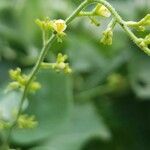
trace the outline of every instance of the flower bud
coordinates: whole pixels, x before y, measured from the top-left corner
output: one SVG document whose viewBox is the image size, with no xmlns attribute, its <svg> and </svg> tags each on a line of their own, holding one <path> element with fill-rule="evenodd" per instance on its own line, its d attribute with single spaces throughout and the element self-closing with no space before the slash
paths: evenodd
<svg viewBox="0 0 150 150">
<path fill-rule="evenodd" d="M 111 28 L 108 28 L 107 30 L 103 32 L 103 36 L 101 40 L 101 44 L 102 43 L 105 45 L 112 45 L 113 32 Z"/>
<path fill-rule="evenodd" d="M 41 28 L 41 29 L 46 31 L 54 29 L 53 28 L 53 22 L 48 18 L 47 18 L 43 21 L 42 21 L 38 19 L 34 22 Z"/>
<path fill-rule="evenodd" d="M 17 80 L 21 73 L 21 69 L 20 68 L 16 68 L 16 70 L 11 69 L 9 72 L 10 78 L 13 80 Z"/>
<path fill-rule="evenodd" d="M 94 10 L 94 13 L 99 16 L 106 17 L 110 17 L 111 15 L 110 11 L 103 5 L 101 4 L 97 4 L 97 5 Z"/>
<path fill-rule="evenodd" d="M 64 71 L 64 73 L 68 73 L 68 74 L 72 72 L 71 68 L 70 68 L 68 63 L 65 63 L 66 59 L 67 59 L 67 55 L 62 55 L 60 52 L 57 57 L 56 63 L 54 63 L 50 66 L 52 66 L 52 69 L 54 69 L 59 72 L 62 71 Z"/>
<path fill-rule="evenodd" d="M 21 128 L 33 128 L 37 126 L 37 121 L 35 121 L 35 117 L 33 116 L 24 115 L 20 115 L 17 121 L 18 127 Z"/>
</svg>

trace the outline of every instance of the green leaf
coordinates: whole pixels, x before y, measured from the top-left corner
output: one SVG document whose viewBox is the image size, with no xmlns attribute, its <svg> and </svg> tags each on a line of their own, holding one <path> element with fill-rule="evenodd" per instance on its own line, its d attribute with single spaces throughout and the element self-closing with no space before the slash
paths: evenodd
<svg viewBox="0 0 150 150">
<path fill-rule="evenodd" d="M 13 138 L 14 142 L 25 145 L 30 144 L 38 142 L 48 137 L 51 137 L 55 135 L 62 127 L 69 117 L 70 109 L 72 106 L 72 88 L 71 81 L 69 77 L 65 75 L 52 72 L 48 71 L 43 71 L 37 76 L 37 80 L 41 83 L 42 87 L 36 94 L 29 97 L 29 101 L 30 101 L 29 107 L 27 111 L 30 114 L 36 115 L 35 116 L 38 122 L 38 127 L 34 129 L 23 129 L 25 130 L 20 129 L 14 131 Z"/>
<path fill-rule="evenodd" d="M 76 35 L 68 35 L 70 36 L 69 40 L 68 47 L 69 58 L 71 62 L 73 70 L 77 72 L 89 72 L 94 70 L 95 69 L 99 68 L 99 69 L 106 64 L 106 62 L 105 58 L 101 55 L 99 53 L 99 49 L 93 44 L 88 42 L 87 36 L 86 38 L 82 36 L 78 36 L 78 38 L 76 38 Z"/>
<path fill-rule="evenodd" d="M 16 111 L 20 103 L 21 92 L 12 91 L 7 93 L 4 93 L 4 91 L 0 93 L 1 100 L 0 101 L 0 119 L 7 121 L 13 121 L 14 119 L 14 111 Z M 24 104 L 23 106 L 23 110 L 25 110 L 27 108 L 28 104 L 28 100 L 26 99 Z"/>
<path fill-rule="evenodd" d="M 67 125 L 65 130 L 63 132 L 53 139 L 50 139 L 50 142 L 45 145 L 46 146 L 34 148 L 31 150 L 41 150 L 39 149 L 46 150 L 51 150 L 49 149 L 56 150 L 80 150 L 85 143 L 89 140 L 95 137 L 97 137 L 103 140 L 109 140 L 111 136 L 111 135 L 108 129 L 105 125 L 102 120 L 95 111 L 95 110 L 92 104 L 88 103 L 90 104 L 77 105 L 74 110 L 72 117 L 72 119 L 68 125 Z"/>
</svg>

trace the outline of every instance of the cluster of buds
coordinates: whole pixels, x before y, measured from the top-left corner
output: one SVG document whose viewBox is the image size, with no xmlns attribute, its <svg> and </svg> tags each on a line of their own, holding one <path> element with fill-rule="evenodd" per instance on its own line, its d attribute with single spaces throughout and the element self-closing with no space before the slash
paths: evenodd
<svg viewBox="0 0 150 150">
<path fill-rule="evenodd" d="M 48 17 L 43 21 L 38 19 L 35 21 L 38 26 L 44 31 L 48 31 L 52 30 L 53 23 Z"/>
<path fill-rule="evenodd" d="M 150 14 L 147 14 L 145 17 L 138 22 L 130 21 L 127 22 L 127 25 L 136 29 L 140 31 L 145 31 L 145 27 L 148 26 L 150 26 Z"/>
<path fill-rule="evenodd" d="M 65 62 L 67 59 L 68 58 L 67 55 L 62 55 L 60 52 L 58 55 L 55 63 L 44 63 L 44 61 L 41 65 L 42 68 L 45 69 L 50 69 L 48 68 L 53 69 L 58 72 L 62 71 L 67 74 L 68 74 L 72 73 L 72 69 L 70 68 L 69 64 Z"/>
<path fill-rule="evenodd" d="M 26 75 L 21 73 L 21 69 L 19 68 L 14 69 L 16 70 L 11 69 L 9 72 L 10 77 L 13 81 L 9 83 L 7 90 L 9 91 L 9 90 L 24 89 L 28 81 L 28 78 L 30 78 Z M 34 92 L 42 87 L 41 86 L 39 83 L 40 82 L 32 81 L 29 86 L 29 90 L 30 92 Z"/>
<path fill-rule="evenodd" d="M 72 72 L 71 68 L 70 68 L 68 63 L 65 63 L 65 62 L 67 59 L 68 58 L 67 55 L 62 55 L 60 52 L 57 57 L 56 63 L 53 64 L 52 68 L 59 72 L 59 71 L 63 70 L 65 74 L 66 73 L 71 73 Z"/>
<path fill-rule="evenodd" d="M 112 45 L 113 37 L 113 33 L 112 28 L 107 28 L 103 33 L 102 40 L 101 38 L 101 43 L 103 43 L 105 45 Z"/>
<path fill-rule="evenodd" d="M 144 38 L 139 38 L 138 41 L 138 43 L 137 43 L 141 49 L 147 49 L 145 48 L 150 49 L 148 47 L 150 44 L 150 34 L 148 35 L 143 39 Z"/>
<path fill-rule="evenodd" d="M 47 18 L 43 21 L 42 21 L 38 19 L 37 18 L 36 23 L 44 32 L 48 32 L 51 31 L 55 34 L 57 35 L 58 42 L 62 42 L 62 38 L 65 36 L 65 32 L 64 31 L 66 30 L 67 26 L 65 21 L 61 19 L 55 20 L 51 20 L 48 18 Z"/>
<path fill-rule="evenodd" d="M 17 123 L 18 127 L 22 129 L 23 128 L 32 128 L 36 127 L 38 123 L 37 122 L 35 119 L 35 116 L 21 115 L 20 115 L 17 121 Z"/>
</svg>

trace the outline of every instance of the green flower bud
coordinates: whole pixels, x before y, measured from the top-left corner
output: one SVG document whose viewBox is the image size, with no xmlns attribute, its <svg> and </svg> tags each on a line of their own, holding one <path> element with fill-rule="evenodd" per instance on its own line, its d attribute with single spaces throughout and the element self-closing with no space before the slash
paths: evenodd
<svg viewBox="0 0 150 150">
<path fill-rule="evenodd" d="M 29 91 L 34 93 L 35 92 L 41 88 L 41 84 L 38 82 L 32 82 L 29 87 Z"/>
<path fill-rule="evenodd" d="M 127 22 L 127 25 L 136 29 L 140 31 L 145 31 L 145 27 L 148 26 L 150 26 L 150 14 L 147 14 L 145 17 L 138 22 L 130 21 Z"/>
<path fill-rule="evenodd" d="M 67 55 L 63 55 L 60 53 L 59 53 L 56 60 L 56 63 L 42 63 L 41 66 L 42 68 L 46 68 L 47 69 L 48 68 L 56 70 L 58 72 L 63 71 L 64 73 L 68 73 L 68 74 L 72 72 L 72 70 L 67 62 L 66 64 L 65 62 L 67 59 L 68 58 Z"/>
<path fill-rule="evenodd" d="M 10 78 L 13 80 L 17 80 L 21 73 L 21 69 L 19 68 L 14 69 L 16 70 L 11 69 L 9 72 Z"/>
<path fill-rule="evenodd" d="M 103 43 L 105 45 L 112 45 L 112 43 L 113 39 L 112 41 L 113 36 L 113 32 L 111 28 L 109 28 L 103 32 L 103 37 L 102 35 L 101 43 Z"/>
<path fill-rule="evenodd" d="M 149 39 L 149 35 L 147 36 L 143 39 L 144 38 L 139 38 L 136 43 L 144 52 L 150 56 L 150 51 L 149 47 L 150 43 Z"/>
<path fill-rule="evenodd" d="M 149 34 L 145 37 L 144 42 L 146 45 L 150 45 L 150 34 Z"/>
<path fill-rule="evenodd" d="M 65 62 L 67 60 L 68 56 L 66 55 L 62 55 L 60 52 L 57 57 L 57 63 Z"/>
<path fill-rule="evenodd" d="M 69 63 L 68 65 L 67 63 L 64 69 L 64 73 L 68 74 L 72 73 L 72 69 L 69 67 Z"/>
<path fill-rule="evenodd" d="M 28 76 L 23 74 L 22 76 L 21 71 L 21 70 L 22 69 L 18 68 L 14 70 L 11 69 L 9 72 L 10 77 L 13 81 L 14 79 L 14 82 L 11 82 L 8 86 L 9 91 L 10 89 L 14 90 L 12 89 L 23 88 L 24 88 L 28 81 Z"/>
<path fill-rule="evenodd" d="M 53 29 L 53 23 L 48 17 L 43 21 L 42 21 L 38 19 L 34 22 L 43 30 L 46 31 L 48 31 Z"/>
</svg>

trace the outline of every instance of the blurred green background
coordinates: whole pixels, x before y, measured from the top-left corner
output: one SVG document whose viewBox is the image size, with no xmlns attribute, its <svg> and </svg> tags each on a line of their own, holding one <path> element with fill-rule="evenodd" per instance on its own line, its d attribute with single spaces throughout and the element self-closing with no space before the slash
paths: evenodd
<svg viewBox="0 0 150 150">
<path fill-rule="evenodd" d="M 91 24 L 89 18 L 78 18 L 68 27 L 67 36 L 63 43 L 55 43 L 47 56 L 46 61 L 54 61 L 58 51 L 68 55 L 70 64 L 73 70 L 73 74 L 68 76 L 50 71 L 45 71 L 41 70 L 37 77 L 42 85 L 42 89 L 38 91 L 35 95 L 29 95 L 28 100 L 30 104 L 26 111 L 27 113 L 35 115 L 39 123 L 38 128 L 27 130 L 15 130 L 11 141 L 12 147 L 24 150 L 150 150 L 150 58 L 138 49 L 118 25 L 115 29 L 114 37 L 112 46 L 105 46 L 100 43 L 100 39 L 103 31 L 110 20 L 106 19 L 100 18 L 101 26 L 97 27 Z M 0 88 L 1 92 L 0 99 L 0 108 L 6 106 L 6 114 L 15 104 L 16 100 L 19 101 L 20 96 L 16 93 L 12 92 L 7 95 L 3 94 L 4 89 L 9 81 L 8 70 L 11 68 L 21 67 L 24 72 L 29 72 L 35 63 L 42 46 L 41 32 L 34 22 L 37 18 L 42 19 L 48 16 L 53 19 L 64 19 L 80 4 L 82 0 L 0 0 Z M 150 10 L 150 0 L 108 0 L 116 9 L 125 20 L 138 20 L 144 17 Z M 133 31 L 139 36 L 144 37 L 145 33 Z M 148 28 L 146 34 L 149 33 L 150 29 Z"/>
</svg>

